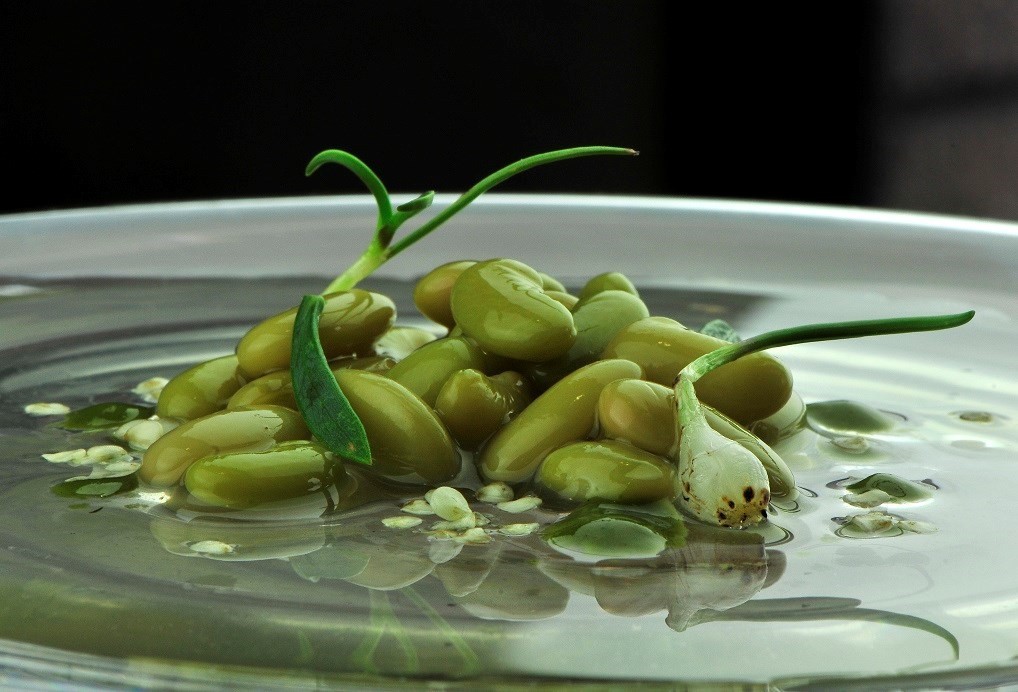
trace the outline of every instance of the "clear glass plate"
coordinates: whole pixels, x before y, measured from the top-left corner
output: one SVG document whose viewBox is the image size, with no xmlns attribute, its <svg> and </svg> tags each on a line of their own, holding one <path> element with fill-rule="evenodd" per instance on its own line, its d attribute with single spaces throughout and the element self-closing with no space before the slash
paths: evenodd
<svg viewBox="0 0 1018 692">
<path fill-rule="evenodd" d="M 1013 352 L 1018 335 L 1018 226 L 996 222 L 850 209 L 675 199 L 489 195 L 380 271 L 369 285 L 393 294 L 406 324 L 424 324 L 410 303 L 407 280 L 454 258 L 515 257 L 576 286 L 597 272 L 623 271 L 637 284 L 652 311 L 696 327 L 719 316 L 745 334 L 810 322 L 977 310 L 972 323 L 952 331 L 788 347 L 775 352 L 790 368 L 804 402 L 849 399 L 892 414 L 892 431 L 851 441 L 807 432 L 778 444 L 804 492 L 797 506 L 777 506 L 765 530 L 730 532 L 727 539 L 696 537 L 654 558 L 600 558 L 557 551 L 533 535 L 451 550 L 419 533 L 386 529 L 378 519 L 398 512 L 398 503 L 384 502 L 335 515 L 312 503 L 283 514 L 216 518 L 174 515 L 147 489 L 117 501 L 66 499 L 48 488 L 80 471 L 43 460 L 40 454 L 100 443 L 103 435 L 69 434 L 23 412 L 26 403 L 56 400 L 73 406 L 131 397 L 133 385 L 152 375 L 171 376 L 197 361 L 228 353 L 246 327 L 316 291 L 358 255 L 374 225 L 374 203 L 365 196 L 157 205 L 0 217 L 0 631 L 0 683 L 6 686 L 303 687 L 411 686 L 425 680 L 466 687 L 581 681 L 608 686 L 622 682 L 774 684 L 782 689 L 984 687 L 1018 681 L 1018 566 L 1009 513 L 1018 484 L 1018 373 Z M 845 484 L 879 471 L 926 484 L 928 499 L 883 507 L 894 516 L 937 529 L 852 539 L 842 530 L 845 517 L 865 511 L 844 503 Z M 192 549 L 205 540 L 234 547 L 224 556 Z M 537 509 L 521 518 L 548 522 L 556 515 Z M 496 523 L 511 519 L 488 507 Z"/>
</svg>

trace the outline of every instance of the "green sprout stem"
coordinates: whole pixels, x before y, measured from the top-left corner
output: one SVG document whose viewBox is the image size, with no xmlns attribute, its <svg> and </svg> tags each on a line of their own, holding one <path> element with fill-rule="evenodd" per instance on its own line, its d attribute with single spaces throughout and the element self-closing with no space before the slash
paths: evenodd
<svg viewBox="0 0 1018 692">
<path fill-rule="evenodd" d="M 327 286 L 323 294 L 350 289 L 387 261 L 429 234 L 485 192 L 519 173 L 538 166 L 568 159 L 599 155 L 637 155 L 636 150 L 616 147 L 586 146 L 548 152 L 525 158 L 499 170 L 480 181 L 431 219 L 396 243 L 392 243 L 393 235 L 402 223 L 430 206 L 434 193 L 428 192 L 394 210 L 388 193 L 381 181 L 364 163 L 349 153 L 338 150 L 327 150 L 314 157 L 307 167 L 306 174 L 310 175 L 325 163 L 336 163 L 349 169 L 364 183 L 375 198 L 379 211 L 376 233 L 359 259 Z"/>
<path fill-rule="evenodd" d="M 942 315 L 909 317 L 813 324 L 771 331 L 712 351 L 689 363 L 680 373 L 678 379 L 688 379 L 691 383 L 715 369 L 744 356 L 766 349 L 803 343 L 882 335 L 941 330 L 960 326 L 970 321 L 974 315 L 974 310 L 961 313 Z"/>
</svg>

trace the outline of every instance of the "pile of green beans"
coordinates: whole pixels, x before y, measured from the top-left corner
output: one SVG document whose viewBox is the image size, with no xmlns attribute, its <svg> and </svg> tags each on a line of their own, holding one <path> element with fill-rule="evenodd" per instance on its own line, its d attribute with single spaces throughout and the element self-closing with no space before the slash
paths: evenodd
<svg viewBox="0 0 1018 692">
<path fill-rule="evenodd" d="M 594 276 L 574 296 L 557 280 L 513 259 L 451 262 L 438 267 L 417 281 L 413 299 L 420 313 L 449 331 L 439 339 L 429 330 L 395 326 L 396 308 L 387 296 L 357 288 L 327 295 L 319 326 L 321 344 L 338 383 L 364 427 L 372 453 L 372 464 L 363 471 L 397 487 L 495 481 L 530 486 L 549 499 L 570 503 L 596 499 L 624 503 L 642 503 L 674 497 L 679 436 L 672 383 L 683 366 L 726 343 L 665 317 L 651 316 L 634 285 L 618 272 Z M 314 440 L 297 410 L 289 368 L 295 308 L 256 324 L 238 343 L 235 354 L 201 363 L 170 380 L 158 400 L 157 415 L 182 422 L 147 449 L 139 474 L 144 483 L 165 488 L 183 485 L 192 497 L 207 505 L 240 508 L 314 493 L 347 477 L 342 461 Z M 723 366 L 697 382 L 697 395 L 705 403 L 746 426 L 778 412 L 792 396 L 791 373 L 775 358 L 759 352 Z M 463 469 L 464 459 L 473 459 L 477 476 Z"/>
</svg>

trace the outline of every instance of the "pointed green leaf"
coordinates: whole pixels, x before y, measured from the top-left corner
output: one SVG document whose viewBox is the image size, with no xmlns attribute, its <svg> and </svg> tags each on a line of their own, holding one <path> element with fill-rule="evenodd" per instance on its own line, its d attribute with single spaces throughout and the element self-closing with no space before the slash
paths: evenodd
<svg viewBox="0 0 1018 692">
<path fill-rule="evenodd" d="M 303 300 L 296 315 L 293 332 L 291 359 L 291 372 L 295 396 L 300 411 L 310 431 L 334 453 L 344 459 L 366 465 L 371 465 L 371 453 L 363 425 L 340 388 L 330 368 L 321 345 L 318 328 L 320 316 L 326 301 L 319 295 L 306 295 Z"/>
<path fill-rule="evenodd" d="M 108 402 L 93 405 L 70 412 L 58 425 L 69 430 L 96 430 L 119 427 L 125 423 L 135 420 L 148 418 L 154 414 L 154 408 L 133 404 L 117 402 Z"/>
<path fill-rule="evenodd" d="M 410 215 L 418 213 L 426 209 L 431 206 L 434 200 L 435 191 L 429 191 L 422 194 L 410 201 L 396 207 L 397 211 Z"/>
</svg>

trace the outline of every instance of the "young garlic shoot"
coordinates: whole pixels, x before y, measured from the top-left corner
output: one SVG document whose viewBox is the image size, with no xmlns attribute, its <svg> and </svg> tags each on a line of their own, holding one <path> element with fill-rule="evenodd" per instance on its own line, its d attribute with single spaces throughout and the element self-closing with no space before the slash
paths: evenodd
<svg viewBox="0 0 1018 692">
<path fill-rule="evenodd" d="M 680 432 L 680 444 L 676 487 L 678 505 L 702 521 L 728 527 L 742 527 L 766 520 L 771 491 L 770 471 L 783 486 L 789 484 L 785 475 L 787 467 L 767 445 L 736 423 L 727 421 L 737 429 L 726 434 L 709 425 L 704 407 L 697 399 L 694 384 L 698 379 L 715 369 L 746 355 L 769 348 L 818 341 L 947 329 L 963 325 L 972 319 L 974 311 L 954 314 L 815 324 L 771 331 L 746 340 L 721 347 L 694 360 L 679 373 L 674 387 Z"/>
<path fill-rule="evenodd" d="M 426 192 L 406 203 L 394 207 L 386 187 L 375 173 L 358 158 L 343 150 L 326 150 L 313 157 L 305 171 L 309 176 L 326 163 L 338 164 L 353 172 L 366 186 L 374 197 L 379 212 L 373 237 L 360 257 L 326 287 L 321 295 L 305 295 L 296 315 L 293 332 L 290 367 L 297 404 L 308 428 L 318 440 L 340 458 L 364 465 L 371 465 L 370 446 L 363 425 L 333 376 L 322 347 L 318 331 L 319 319 L 325 303 L 322 295 L 350 289 L 387 261 L 429 234 L 485 192 L 519 173 L 541 165 L 574 158 L 599 155 L 638 155 L 637 151 L 624 147 L 588 146 L 552 151 L 528 157 L 507 166 L 486 177 L 417 229 L 393 244 L 394 234 L 404 222 L 431 206 L 435 192 Z"/>
</svg>

